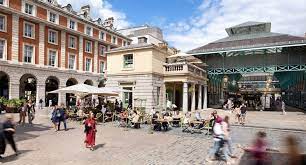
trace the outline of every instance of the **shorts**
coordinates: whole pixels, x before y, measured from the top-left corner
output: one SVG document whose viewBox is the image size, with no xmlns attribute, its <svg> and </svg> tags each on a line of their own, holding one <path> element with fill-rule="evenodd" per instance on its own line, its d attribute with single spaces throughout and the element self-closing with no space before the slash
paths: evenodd
<svg viewBox="0 0 306 165">
<path fill-rule="evenodd" d="M 245 113 L 240 115 L 241 117 L 245 117 L 247 115 Z"/>
</svg>

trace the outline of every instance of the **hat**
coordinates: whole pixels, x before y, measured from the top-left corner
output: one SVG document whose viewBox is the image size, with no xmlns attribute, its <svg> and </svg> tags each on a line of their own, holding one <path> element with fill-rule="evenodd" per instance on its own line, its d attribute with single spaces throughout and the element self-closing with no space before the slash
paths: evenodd
<svg viewBox="0 0 306 165">
<path fill-rule="evenodd" d="M 221 123 L 222 122 L 222 118 L 219 116 L 217 116 L 216 121 L 216 123 Z"/>
</svg>

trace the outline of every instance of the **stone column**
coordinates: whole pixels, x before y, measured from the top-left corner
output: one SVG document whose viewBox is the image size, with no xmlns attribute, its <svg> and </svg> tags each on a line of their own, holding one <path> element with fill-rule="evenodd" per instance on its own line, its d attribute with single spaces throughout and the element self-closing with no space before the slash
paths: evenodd
<svg viewBox="0 0 306 165">
<path fill-rule="evenodd" d="M 40 99 L 45 100 L 45 83 L 39 83 L 38 85 L 37 83 L 36 98 L 36 102 L 35 104 L 38 108 L 39 104 L 39 101 Z"/>
<path fill-rule="evenodd" d="M 199 84 L 198 93 L 198 105 L 197 109 L 202 109 L 202 86 L 203 85 Z"/>
<path fill-rule="evenodd" d="M 162 85 L 162 90 L 161 88 L 162 94 L 162 100 L 163 98 L 162 105 L 163 109 L 166 109 L 167 108 L 167 104 L 166 91 L 166 85 L 165 81 Z"/>
<path fill-rule="evenodd" d="M 66 105 L 66 93 L 58 93 L 58 104 L 59 106 L 62 102 L 63 103 L 65 107 Z M 67 86 L 60 86 L 59 89 L 66 87 Z"/>
<path fill-rule="evenodd" d="M 18 63 L 19 47 L 19 16 L 17 14 L 13 14 L 12 17 L 12 28 L 13 26 L 12 31 L 12 60 L 14 63 Z M 19 95 L 18 93 L 18 97 L 17 97 L 18 99 Z M 12 95 L 8 96 L 11 97 L 11 96 Z M 19 89 L 19 87 L 17 88 Z M 18 91 L 19 94 L 19 90 Z"/>
<path fill-rule="evenodd" d="M 18 82 L 11 82 L 10 80 L 9 85 L 9 99 L 18 98 L 19 98 L 19 91 L 20 83 Z"/>
<path fill-rule="evenodd" d="M 188 84 L 189 83 L 185 82 L 183 84 L 183 112 L 187 112 L 188 110 Z"/>
<path fill-rule="evenodd" d="M 176 89 L 176 85 L 174 81 L 173 86 L 173 93 L 172 104 L 175 104 L 176 100 L 175 101 Z"/>
<path fill-rule="evenodd" d="M 192 98 L 191 107 L 191 111 L 194 111 L 195 109 L 195 84 L 192 84 Z"/>
<path fill-rule="evenodd" d="M 203 109 L 207 109 L 207 100 L 208 102 L 207 97 L 207 85 L 204 85 L 204 105 Z"/>
</svg>

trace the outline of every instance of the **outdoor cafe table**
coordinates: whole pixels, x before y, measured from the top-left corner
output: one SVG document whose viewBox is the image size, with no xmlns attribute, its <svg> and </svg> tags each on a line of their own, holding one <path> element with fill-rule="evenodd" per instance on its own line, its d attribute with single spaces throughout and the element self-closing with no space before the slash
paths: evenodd
<svg viewBox="0 0 306 165">
<path fill-rule="evenodd" d="M 172 121 L 172 125 L 180 126 L 179 125 L 181 121 L 181 118 L 179 117 L 173 117 Z"/>
</svg>

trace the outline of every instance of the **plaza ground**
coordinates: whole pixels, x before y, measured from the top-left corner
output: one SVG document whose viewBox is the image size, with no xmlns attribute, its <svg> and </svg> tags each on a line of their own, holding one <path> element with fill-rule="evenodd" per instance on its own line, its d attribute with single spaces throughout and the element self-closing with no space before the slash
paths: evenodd
<svg viewBox="0 0 306 165">
<path fill-rule="evenodd" d="M 51 125 L 50 120 L 45 109 L 37 113 L 34 126 L 17 127 L 16 141 L 21 154 L 17 157 L 13 156 L 13 152 L 9 145 L 4 159 L 0 162 L 9 165 L 47 165 L 51 164 L 62 165 L 77 165 L 126 164 L 137 164 L 135 165 L 151 164 L 209 164 L 205 160 L 209 148 L 212 144 L 212 138 L 204 134 L 198 134 L 182 133 L 181 128 L 174 128 L 167 132 L 156 132 L 149 134 L 147 125 L 142 125 L 142 129 L 128 129 L 120 128 L 114 123 L 99 124 L 97 128 L 96 151 L 91 151 L 84 147 L 84 126 L 77 122 L 68 122 L 69 131 L 55 132 Z M 248 112 L 247 123 L 244 127 L 237 125 L 232 125 L 232 134 L 235 153 L 238 157 L 235 164 L 248 164 L 246 154 L 236 146 L 240 145 L 245 146 L 250 144 L 257 131 L 262 130 L 266 131 L 268 136 L 269 146 L 282 152 L 272 154 L 274 161 L 280 162 L 276 164 L 286 164 L 286 158 L 283 153 L 285 146 L 283 138 L 290 134 L 297 136 L 300 139 L 302 151 L 306 152 L 306 114 L 302 112 L 293 110 L 289 112 L 285 116 L 278 112 Z M 233 120 L 233 115 L 226 111 L 218 110 L 218 112 L 221 116 L 230 115 Z M 212 109 L 203 112 L 203 116 L 207 118 Z M 226 164 L 222 161 L 216 161 L 210 164 Z"/>
</svg>

